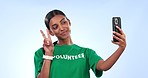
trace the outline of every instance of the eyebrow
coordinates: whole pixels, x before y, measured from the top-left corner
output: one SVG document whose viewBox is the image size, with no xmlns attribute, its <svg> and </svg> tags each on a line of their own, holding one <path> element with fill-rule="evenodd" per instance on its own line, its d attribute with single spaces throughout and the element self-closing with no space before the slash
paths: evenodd
<svg viewBox="0 0 148 78">
<path fill-rule="evenodd" d="M 63 18 L 59 21 L 61 22 L 66 18 Z"/>
<path fill-rule="evenodd" d="M 53 26 L 57 25 L 55 24 L 51 25 Z"/>
<path fill-rule="evenodd" d="M 66 18 L 63 18 L 59 21 L 61 22 Z M 51 25 L 53 26 L 57 25 L 55 24 Z"/>
</svg>

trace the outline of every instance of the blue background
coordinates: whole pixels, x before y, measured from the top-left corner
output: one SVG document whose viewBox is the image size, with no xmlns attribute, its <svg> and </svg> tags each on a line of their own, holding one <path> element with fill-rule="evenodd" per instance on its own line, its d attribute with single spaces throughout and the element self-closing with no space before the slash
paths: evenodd
<svg viewBox="0 0 148 78">
<path fill-rule="evenodd" d="M 112 44 L 111 39 L 112 41 L 112 23 L 111 18 L 114 16 L 120 16 L 122 19 L 122 28 L 126 34 L 127 42 L 127 48 L 119 59 L 113 67 L 109 70 L 105 72 L 101 78 L 147 78 L 148 64 L 148 49 L 147 51 L 148 45 L 148 34 L 147 36 L 148 30 L 148 0 L 91 0 L 87 1 L 73 0 L 74 1 L 66 0 L 0 0 L 0 50 L 0 78 L 34 78 L 34 63 L 33 59 L 35 51 L 42 46 L 43 39 L 39 31 L 41 28 L 45 33 L 46 28 L 44 24 L 44 18 L 46 14 L 50 11 L 54 9 L 59 9 L 63 11 L 67 16 L 70 20 L 72 25 L 71 26 L 72 31 L 71 35 L 74 43 L 84 47 L 89 47 L 96 51 L 98 55 L 100 55 L 103 59 L 107 59 L 119 46 Z M 96 78 L 91 70 L 91 78 Z M 52 39 L 54 41 L 57 39 L 53 36 Z"/>
</svg>

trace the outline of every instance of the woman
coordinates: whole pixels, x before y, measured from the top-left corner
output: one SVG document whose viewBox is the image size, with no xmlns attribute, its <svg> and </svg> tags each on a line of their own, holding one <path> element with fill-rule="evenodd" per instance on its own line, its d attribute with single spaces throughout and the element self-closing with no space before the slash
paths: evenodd
<svg viewBox="0 0 148 78">
<path fill-rule="evenodd" d="M 41 29 L 40 31 L 44 39 L 43 46 L 43 48 L 38 49 L 35 53 L 34 59 L 35 67 L 35 78 L 90 78 L 90 74 L 89 71 L 91 68 L 96 76 L 97 77 L 101 77 L 103 72 L 109 70 L 115 63 L 123 52 L 126 46 L 126 41 L 124 32 L 118 27 L 117 27 L 121 34 L 116 32 L 113 32 L 114 36 L 112 37 L 116 39 L 120 42 L 113 42 L 112 40 L 113 43 L 118 45 L 119 46 L 117 50 L 106 60 L 104 61 L 101 57 L 97 55 L 95 51 L 89 48 L 87 48 L 81 47 L 73 43 L 70 35 L 71 31 L 70 27 L 71 25 L 70 21 L 62 11 L 58 10 L 52 10 L 47 14 L 45 18 L 45 22 L 47 29 L 47 35 L 49 36 L 45 36 L 45 35 Z M 52 43 L 52 39 L 51 41 L 50 35 L 55 36 L 57 37 L 58 41 L 53 44 Z"/>
</svg>

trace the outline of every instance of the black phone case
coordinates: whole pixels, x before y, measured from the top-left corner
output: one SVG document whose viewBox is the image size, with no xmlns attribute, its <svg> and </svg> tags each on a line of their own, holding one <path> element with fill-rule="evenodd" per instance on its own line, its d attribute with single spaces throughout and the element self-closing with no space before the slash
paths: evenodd
<svg viewBox="0 0 148 78">
<path fill-rule="evenodd" d="M 112 25 L 113 31 L 120 33 L 120 31 L 115 27 L 117 26 L 121 28 L 121 18 L 119 17 L 113 17 L 112 20 Z M 118 39 L 117 41 L 114 37 L 113 40 L 114 42 L 118 42 Z"/>
</svg>

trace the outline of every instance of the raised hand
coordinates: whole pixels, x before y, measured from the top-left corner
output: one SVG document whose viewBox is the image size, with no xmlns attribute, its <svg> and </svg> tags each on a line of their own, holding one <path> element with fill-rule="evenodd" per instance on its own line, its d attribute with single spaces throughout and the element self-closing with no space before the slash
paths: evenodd
<svg viewBox="0 0 148 78">
<path fill-rule="evenodd" d="M 114 38 L 119 41 L 117 42 L 112 41 L 113 43 L 119 46 L 119 48 L 108 58 L 104 61 L 105 60 L 100 60 L 97 65 L 97 69 L 100 70 L 106 71 L 110 69 L 116 62 L 121 55 L 125 49 L 126 45 L 126 38 L 124 33 L 118 26 L 117 28 L 120 32 L 121 33 L 115 32 L 112 33 L 114 34 L 113 37 Z"/>
<path fill-rule="evenodd" d="M 47 30 L 46 28 L 48 38 L 47 36 L 46 38 L 46 36 L 42 30 L 40 30 L 41 33 L 44 39 L 43 43 L 43 47 L 45 51 L 45 55 L 47 55 L 52 56 L 53 54 L 54 48 L 54 44 L 53 46 L 52 42 L 48 28 Z"/>
<path fill-rule="evenodd" d="M 120 42 L 113 42 L 112 40 L 113 43 L 119 45 L 119 47 L 121 47 L 125 48 L 126 46 L 126 37 L 123 31 L 117 26 L 117 28 L 120 32 L 121 33 L 113 32 L 115 35 L 113 35 L 114 38 Z M 117 36 L 118 36 L 118 37 L 117 38 Z"/>
</svg>

